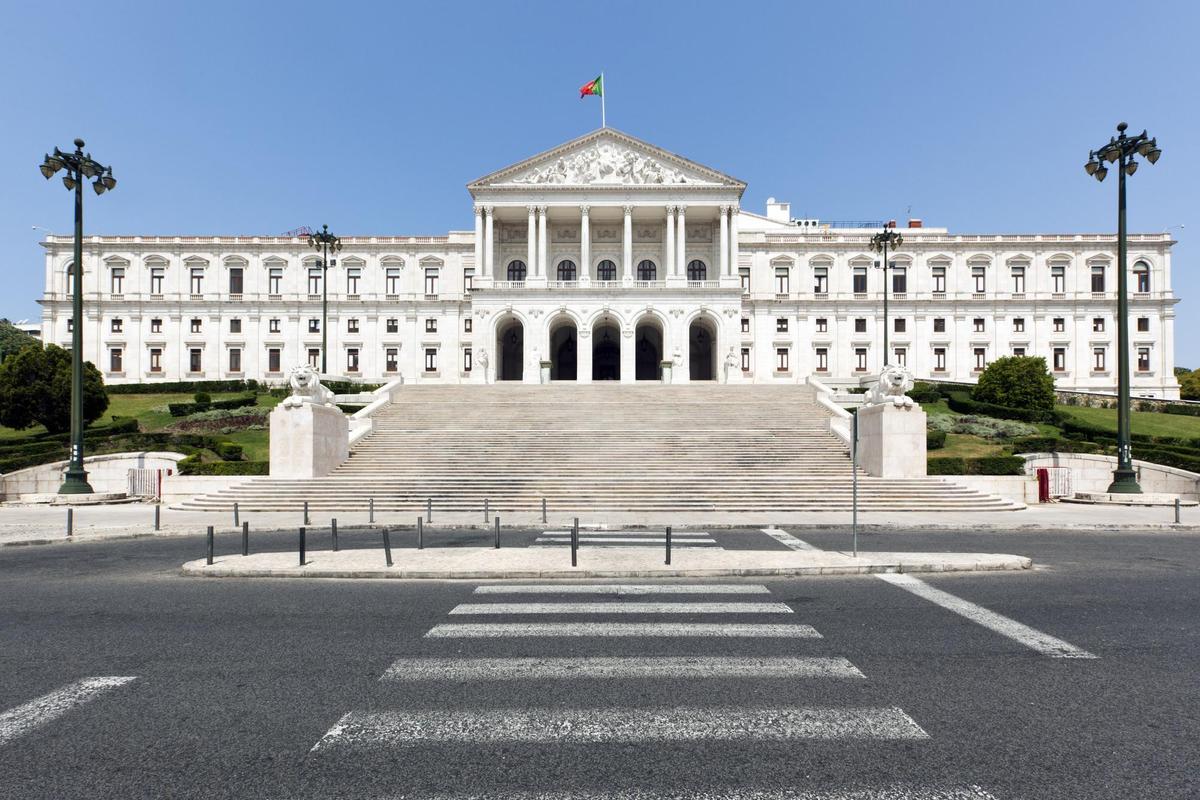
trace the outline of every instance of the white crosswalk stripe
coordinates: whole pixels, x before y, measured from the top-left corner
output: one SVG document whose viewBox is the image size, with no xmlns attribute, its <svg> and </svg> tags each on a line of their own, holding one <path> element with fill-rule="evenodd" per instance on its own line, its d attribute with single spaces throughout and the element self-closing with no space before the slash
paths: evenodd
<svg viewBox="0 0 1200 800">
<path fill-rule="evenodd" d="M 449 615 L 538 615 L 561 614 L 790 614 L 794 611 L 786 603 L 764 602 L 699 602 L 677 603 L 643 602 L 526 602 L 522 603 L 463 603 L 450 610 Z"/>
<path fill-rule="evenodd" d="M 346 715 L 313 747 L 314 751 L 343 744 L 406 745 L 436 742 L 496 743 L 509 742 L 572 744 L 577 743 L 724 740 L 790 741 L 795 740 L 916 740 L 929 738 L 927 733 L 900 708 L 809 708 L 803 707 L 757 708 L 648 708 L 586 709 L 428 710 L 409 711 L 353 712 Z"/>
<path fill-rule="evenodd" d="M 497 584 L 476 586 L 474 594 L 585 594 L 608 595 L 695 594 L 769 594 L 770 590 L 765 585 L 743 584 L 568 584 L 562 585 L 546 584 L 518 585 Z"/>
<path fill-rule="evenodd" d="M 29 702 L 0 714 L 0 746 L 5 744 L 37 728 L 47 724 L 63 716 L 73 709 L 106 692 L 133 681 L 136 677 L 124 676 L 100 676 L 82 679 Z"/>
<path fill-rule="evenodd" d="M 846 659 L 834 657 L 738 657 L 658 656 L 654 657 L 526 657 L 466 660 L 455 658 L 401 658 L 394 662 L 382 677 L 382 681 L 455 681 L 637 678 L 642 679 L 713 678 L 746 678 L 755 679 L 778 678 L 826 678 L 849 679 L 866 677 Z"/>
<path fill-rule="evenodd" d="M 426 638 L 519 638 L 542 637 L 690 637 L 715 638 L 822 638 L 811 626 L 800 624 L 671 623 L 602 623 L 552 622 L 548 623 L 446 623 L 436 625 L 426 634 Z"/>
</svg>

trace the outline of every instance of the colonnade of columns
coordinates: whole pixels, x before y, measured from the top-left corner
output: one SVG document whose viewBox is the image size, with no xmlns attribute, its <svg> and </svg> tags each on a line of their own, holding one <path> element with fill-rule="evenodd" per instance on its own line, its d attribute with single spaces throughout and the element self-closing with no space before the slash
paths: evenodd
<svg viewBox="0 0 1200 800">
<path fill-rule="evenodd" d="M 688 260 L 687 249 L 687 205 L 665 205 L 665 236 L 660 279 L 681 280 L 685 278 Z M 548 223 L 549 205 L 527 205 L 527 279 L 544 280 L 550 277 Z M 482 277 L 489 279 L 496 277 L 494 205 L 475 205 L 475 259 Z M 737 205 L 718 205 L 719 231 L 718 254 L 718 275 L 723 278 L 733 277 L 737 264 L 738 209 Z M 634 280 L 633 245 L 633 216 L 635 205 L 622 205 L 621 270 L 622 282 L 628 285 Z M 579 213 L 580 249 L 579 275 L 586 276 L 590 272 L 591 244 L 590 205 L 575 206 Z"/>
</svg>

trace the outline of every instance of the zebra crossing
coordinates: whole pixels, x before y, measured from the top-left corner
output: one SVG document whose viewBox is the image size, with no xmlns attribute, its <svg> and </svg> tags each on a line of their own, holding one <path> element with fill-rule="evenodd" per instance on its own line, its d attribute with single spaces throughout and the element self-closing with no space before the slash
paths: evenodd
<svg viewBox="0 0 1200 800">
<path fill-rule="evenodd" d="M 439 639 L 460 640 L 450 652 L 397 657 L 379 680 L 400 704 L 417 683 L 465 688 L 486 682 L 489 702 L 465 707 L 393 708 L 391 704 L 346 712 L 312 747 L 309 758 L 335 758 L 340 754 L 426 747 L 535 745 L 545 748 L 590 744 L 774 743 L 844 743 L 858 750 L 874 743 L 917 746 L 932 737 L 899 705 L 853 703 L 842 706 L 790 703 L 641 705 L 615 701 L 611 707 L 513 704 L 505 689 L 528 682 L 641 680 L 662 682 L 730 679 L 798 681 L 825 680 L 844 685 L 866 685 L 870 678 L 847 658 L 834 654 L 796 654 L 796 648 L 824 639 L 814 627 L 798 620 L 790 604 L 763 600 L 772 590 L 761 584 L 670 583 L 586 584 L 529 583 L 474 586 L 470 601 L 458 603 L 422 637 L 436 650 Z M 653 800 L 685 797 L 792 800 L 993 798 L 978 787 L 906 787 L 821 792 L 743 789 L 734 792 L 625 790 L 617 793 L 557 792 L 526 794 L 519 791 L 491 796 L 561 800 L 607 797 Z M 630 643 L 614 653 L 563 655 L 565 643 L 591 637 L 601 642 L 621 639 Z M 724 640 L 733 652 L 701 655 L 669 651 L 697 639 Z M 739 642 L 768 648 L 776 641 L 787 653 L 749 655 Z M 442 800 L 466 800 L 472 796 L 469 785 L 459 794 L 438 794 Z M 616 621 L 603 617 L 643 614 L 645 621 Z M 526 620 L 529 615 L 554 615 L 554 621 Z M 646 643 L 646 653 L 629 653 L 639 640 Z M 461 656 L 463 640 L 475 640 L 467 656 Z M 705 621 L 688 621 L 687 615 L 705 616 Z M 437 697 L 455 697 L 453 688 Z"/>
<path fill-rule="evenodd" d="M 616 529 L 612 530 L 579 530 L 579 547 L 643 547 L 664 548 L 666 543 L 666 530 L 637 530 Z M 698 549 L 725 549 L 706 531 L 681 530 L 672 532 L 672 548 L 681 550 Z M 572 531 L 568 530 L 545 530 L 533 542 L 532 547 L 557 547 L 570 546 Z"/>
</svg>

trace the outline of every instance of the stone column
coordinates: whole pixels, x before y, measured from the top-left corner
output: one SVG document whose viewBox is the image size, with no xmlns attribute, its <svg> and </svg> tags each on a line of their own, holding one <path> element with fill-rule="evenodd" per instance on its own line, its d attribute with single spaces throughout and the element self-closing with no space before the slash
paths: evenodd
<svg viewBox="0 0 1200 800">
<path fill-rule="evenodd" d="M 484 210 L 486 215 L 485 219 L 484 262 L 482 270 L 482 274 L 486 277 L 490 278 L 493 273 L 494 249 L 494 237 L 493 206 L 486 206 Z"/>
<path fill-rule="evenodd" d="M 675 275 L 678 277 L 686 277 L 686 266 L 687 262 L 686 249 L 686 205 L 679 205 L 678 212 Z"/>
<path fill-rule="evenodd" d="M 729 235 L 729 275 L 737 275 L 738 263 L 738 219 L 739 207 L 735 205 L 730 208 Z"/>
<path fill-rule="evenodd" d="M 729 222 L 728 218 L 729 210 L 729 206 L 722 204 L 719 208 L 720 223 L 719 246 L 719 264 L 720 266 L 719 275 L 723 277 L 729 275 L 730 264 L 729 259 L 730 254 L 729 241 Z"/>
<path fill-rule="evenodd" d="M 538 249 L 537 266 L 534 271 L 536 276 L 541 277 L 546 277 L 547 273 L 548 247 L 547 216 L 547 206 L 542 205 L 537 207 L 538 215 Z"/>
<path fill-rule="evenodd" d="M 675 274 L 675 223 L 676 207 L 668 205 L 666 209 L 665 252 L 662 267 L 662 276 L 664 280 Z"/>
<path fill-rule="evenodd" d="M 483 222 L 483 207 L 478 204 L 474 206 L 474 220 L 475 224 L 474 233 L 474 252 L 475 266 L 480 275 L 484 274 L 484 254 L 483 243 L 484 239 Z"/>
<path fill-rule="evenodd" d="M 578 274 L 581 286 L 587 286 L 590 282 L 590 235 L 589 216 L 590 206 L 581 204 L 580 209 L 581 218 L 580 237 L 580 261 Z"/>
<path fill-rule="evenodd" d="M 528 218 L 527 229 L 527 255 L 526 264 L 527 270 L 526 275 L 528 276 L 536 274 L 537 242 L 536 213 L 536 206 L 531 205 L 527 207 Z"/>
<path fill-rule="evenodd" d="M 633 277 L 632 250 L 632 217 L 633 205 L 625 205 L 623 208 L 623 227 L 622 250 L 623 272 L 623 281 L 626 282 L 632 281 Z"/>
</svg>

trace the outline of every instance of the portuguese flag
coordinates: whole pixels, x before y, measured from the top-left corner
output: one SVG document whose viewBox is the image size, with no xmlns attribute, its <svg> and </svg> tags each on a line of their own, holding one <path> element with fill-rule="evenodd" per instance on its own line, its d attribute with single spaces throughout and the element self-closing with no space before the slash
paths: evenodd
<svg viewBox="0 0 1200 800">
<path fill-rule="evenodd" d="M 580 89 L 580 98 L 590 95 L 599 96 L 603 96 L 602 76 L 598 76 L 597 78 L 583 85 Z"/>
</svg>

